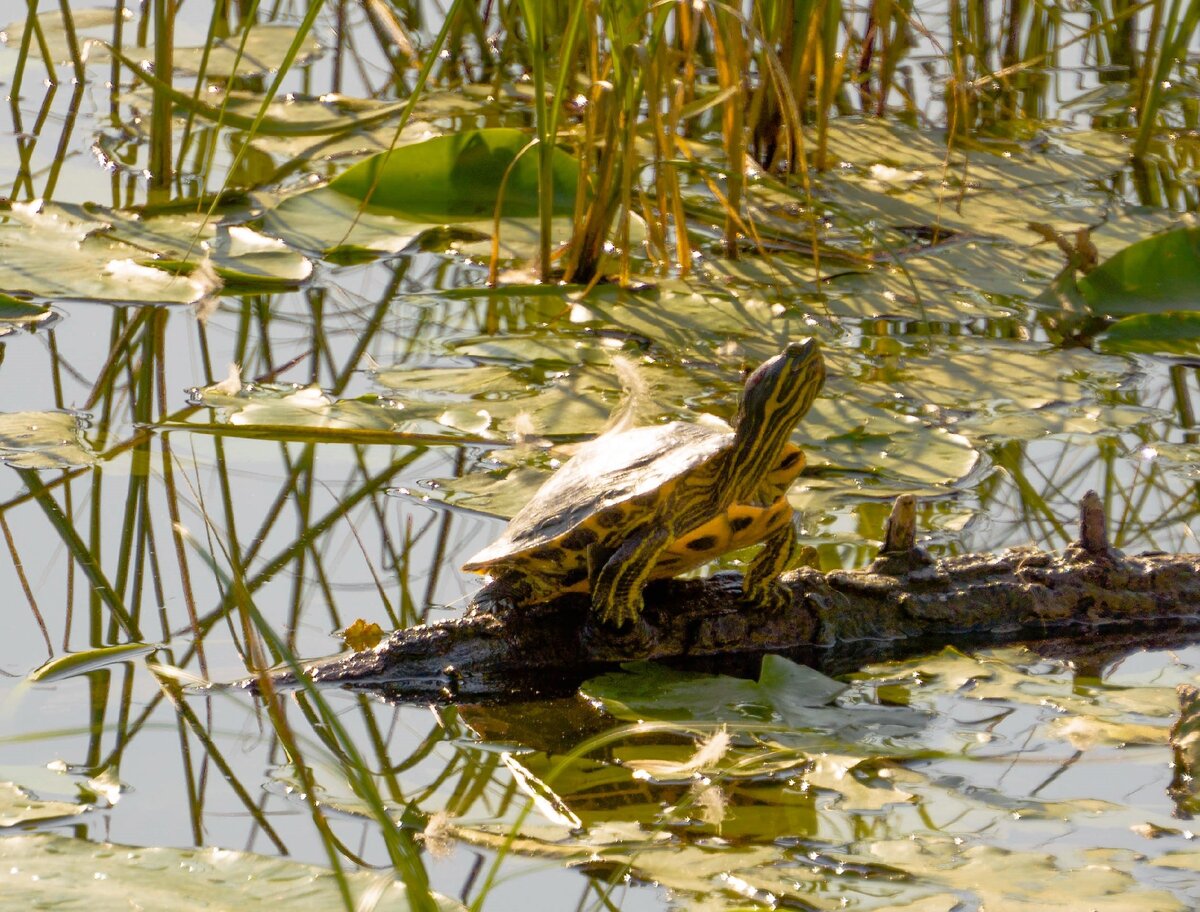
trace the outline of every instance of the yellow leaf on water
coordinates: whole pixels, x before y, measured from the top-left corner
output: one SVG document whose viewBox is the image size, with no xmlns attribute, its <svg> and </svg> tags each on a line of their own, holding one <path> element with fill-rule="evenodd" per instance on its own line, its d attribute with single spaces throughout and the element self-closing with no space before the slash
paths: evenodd
<svg viewBox="0 0 1200 912">
<path fill-rule="evenodd" d="M 349 648 L 356 652 L 362 652 L 374 648 L 384 637 L 384 630 L 376 622 L 367 622 L 360 617 L 339 634 Z"/>
</svg>

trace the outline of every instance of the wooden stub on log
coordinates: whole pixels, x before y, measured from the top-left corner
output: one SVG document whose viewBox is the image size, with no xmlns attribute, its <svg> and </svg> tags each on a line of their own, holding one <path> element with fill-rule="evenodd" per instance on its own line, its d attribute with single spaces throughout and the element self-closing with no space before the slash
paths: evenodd
<svg viewBox="0 0 1200 912">
<path fill-rule="evenodd" d="M 869 568 L 872 573 L 895 576 L 904 574 L 932 563 L 932 559 L 925 550 L 916 545 L 916 499 L 910 494 L 903 494 L 896 498 L 890 515 L 885 524 L 884 541 L 878 555 Z"/>
<path fill-rule="evenodd" d="M 1121 552 L 1111 547 L 1106 530 L 1107 520 L 1103 503 L 1093 489 L 1085 493 L 1080 503 L 1080 538 L 1068 548 L 1068 554 L 1076 559 L 1087 559 L 1110 562 L 1118 560 L 1123 556 Z"/>
</svg>

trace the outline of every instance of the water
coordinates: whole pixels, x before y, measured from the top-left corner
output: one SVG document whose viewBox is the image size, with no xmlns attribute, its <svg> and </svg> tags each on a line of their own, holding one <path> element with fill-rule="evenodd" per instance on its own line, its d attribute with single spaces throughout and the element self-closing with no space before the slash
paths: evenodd
<svg viewBox="0 0 1200 912">
<path fill-rule="evenodd" d="M 279 724 L 252 695 L 198 687 L 246 676 L 248 604 L 302 657 L 340 651 L 336 632 L 359 617 L 387 628 L 457 615 L 480 582 L 456 567 L 500 532 L 504 509 L 528 496 L 529 475 L 485 480 L 508 464 L 543 466 L 570 454 L 509 441 L 521 409 L 558 446 L 595 433 L 622 396 L 609 356 L 620 351 L 641 371 L 655 416 L 732 411 L 742 367 L 777 350 L 783 339 L 818 334 L 832 366 L 827 393 L 798 433 L 813 467 L 793 493 L 804 541 L 817 547 L 824 568 L 861 566 L 872 559 L 892 497 L 916 492 L 924 543 L 939 553 L 1067 545 L 1083 492 L 1102 492 L 1116 545 L 1191 552 L 1198 529 L 1195 362 L 1159 354 L 1118 355 L 1054 344 L 1059 330 L 1030 300 L 1057 269 L 1055 252 L 1003 234 L 948 264 L 918 250 L 906 275 L 877 264 L 818 286 L 748 256 L 731 279 L 708 250 L 709 276 L 683 281 L 648 275 L 649 287 L 627 295 L 602 286 L 585 303 L 561 293 L 487 294 L 480 245 L 419 250 L 347 266 L 323 261 L 302 290 L 225 296 L 202 316 L 188 306 L 146 308 L 54 299 L 56 323 L 3 337 L 0 411 L 79 413 L 95 464 L 33 475 L 0 466 L 0 514 L 12 538 L 0 560 L 0 590 L 9 593 L 0 662 L 0 775 L 45 798 L 75 798 L 75 783 L 104 773 L 123 787 L 88 812 L 18 826 L 131 845 L 222 847 L 328 865 L 327 843 L 294 782 Z M 1025 887 L 972 874 L 976 857 L 992 857 L 994 870 L 1056 858 L 1041 901 L 1090 896 L 1087 865 L 1103 864 L 1143 908 L 1183 908 L 1196 901 L 1195 884 L 1157 860 L 1192 847 L 1191 825 L 1169 794 L 1174 684 L 1195 680 L 1200 653 L 1189 646 L 1064 665 L 1009 651 L 979 660 L 939 655 L 870 671 L 832 714 L 791 721 L 790 737 L 733 724 L 736 767 L 701 768 L 661 781 L 629 773 L 636 761 L 684 762 L 711 729 L 677 722 L 651 733 L 627 730 L 576 701 L 513 709 L 395 706 L 371 695 L 327 694 L 395 816 L 420 831 L 428 815 L 448 811 L 460 837 L 448 858 L 424 857 L 435 890 L 473 901 L 496 857 L 504 859 L 485 909 L 526 909 L 547 896 L 559 907 L 598 907 L 609 875 L 633 868 L 607 899 L 619 909 L 734 908 L 775 895 L 827 909 L 970 896 L 1016 903 Z M 75 108 L 65 85 L 48 100 L 49 118 L 27 159 L 18 140 L 44 100 L 27 74 L 12 143 L 0 143 L 0 163 L 58 201 L 124 203 L 144 200 L 137 146 L 124 169 L 105 173 L 91 152 L 108 101 L 94 79 Z M 304 700 L 284 699 L 284 715 L 321 788 L 322 805 L 347 865 L 388 866 L 381 830 L 350 791 L 329 730 Z M 163 644 L 152 657 L 38 685 L 22 681 L 49 656 L 132 640 L 96 589 L 102 579 L 115 589 L 146 642 Z M 1108 182 L 1068 178 L 1045 191 L 1051 215 L 1103 205 L 1120 221 L 1122 164 Z M 266 390 L 252 406 L 198 407 L 192 393 L 226 377 L 230 363 Z M 609 731 L 615 741 L 564 773 L 555 766 L 584 736 Z M 337 409 L 311 398 L 280 427 L 277 396 L 315 385 Z M 515 855 L 484 844 L 516 826 L 535 795 Z M 725 811 L 703 810 L 693 781 L 721 788 Z M 874 686 L 900 688 L 913 715 L 874 695 Z M 847 735 L 859 703 L 884 713 Z M 430 444 L 403 435 L 436 430 L 463 442 Z M 54 506 L 29 494 L 33 478 L 49 486 Z M 918 285 L 927 311 L 908 311 L 910 284 Z M 1149 823 L 1172 831 L 1153 841 L 1132 828 Z M 0 55 L 0 78 L 12 79 L 12 46 Z M 1167 891 L 1169 903 L 1136 893 L 1137 886 Z M 1000 176 L 994 201 L 1019 195 Z M 315 86 L 328 76 L 325 61 L 307 75 Z M 47 766 L 69 774 L 45 785 Z M 215 173 L 232 159 L 222 144 Z"/>
</svg>

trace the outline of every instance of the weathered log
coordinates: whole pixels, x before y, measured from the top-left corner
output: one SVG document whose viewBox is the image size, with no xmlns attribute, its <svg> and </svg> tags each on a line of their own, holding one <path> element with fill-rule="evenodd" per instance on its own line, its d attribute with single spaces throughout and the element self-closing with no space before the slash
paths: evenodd
<svg viewBox="0 0 1200 912">
<path fill-rule="evenodd" d="M 742 602 L 740 574 L 725 573 L 701 580 L 662 580 L 647 586 L 644 618 L 651 632 L 650 645 L 630 651 L 629 642 L 589 623 L 588 597 L 570 594 L 543 605 L 511 608 L 485 586 L 462 618 L 395 631 L 374 649 L 304 663 L 304 672 L 313 682 L 382 689 L 398 700 L 495 699 L 570 693 L 587 677 L 619 661 L 634 659 L 682 660 L 711 669 L 742 670 L 767 652 L 781 653 L 829 672 L 845 671 L 859 664 L 941 647 L 1056 640 L 1058 645 L 1083 640 L 1092 648 L 1110 639 L 1129 645 L 1200 636 L 1200 555 L 1153 553 L 1127 557 L 1109 546 L 1101 501 L 1090 491 L 1081 504 L 1081 538 L 1059 556 L 1032 548 L 1013 549 L 998 555 L 969 554 L 934 560 L 916 545 L 912 498 L 898 498 L 879 557 L 866 569 L 823 573 L 806 567 L 784 575 L 793 597 L 789 607 L 773 615 Z M 269 672 L 273 688 L 296 685 L 291 671 Z"/>
</svg>

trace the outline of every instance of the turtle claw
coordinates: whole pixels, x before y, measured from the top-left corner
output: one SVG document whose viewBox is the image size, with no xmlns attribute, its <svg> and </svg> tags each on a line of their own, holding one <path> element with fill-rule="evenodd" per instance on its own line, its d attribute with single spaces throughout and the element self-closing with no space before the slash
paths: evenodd
<svg viewBox="0 0 1200 912">
<path fill-rule="evenodd" d="M 775 616 L 781 614 L 791 607 L 793 598 L 792 590 L 782 582 L 776 580 L 752 597 L 756 605 L 760 606 L 770 615 Z"/>
</svg>

